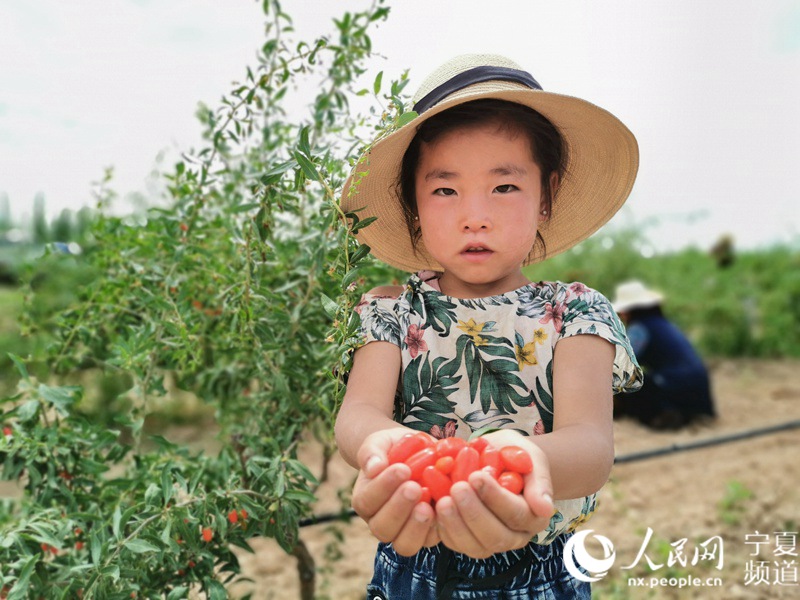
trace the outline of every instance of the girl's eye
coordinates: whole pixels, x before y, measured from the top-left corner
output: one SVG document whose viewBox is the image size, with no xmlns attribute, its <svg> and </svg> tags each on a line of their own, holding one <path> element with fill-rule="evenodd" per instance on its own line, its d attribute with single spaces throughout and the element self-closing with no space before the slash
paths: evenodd
<svg viewBox="0 0 800 600">
<path fill-rule="evenodd" d="M 450 196 L 455 195 L 456 191 L 450 188 L 438 188 L 433 191 L 434 196 L 435 195 L 446 196 Z"/>
<path fill-rule="evenodd" d="M 495 190 L 499 193 L 504 194 L 518 190 L 517 186 L 510 184 L 504 184 L 496 187 Z"/>
</svg>

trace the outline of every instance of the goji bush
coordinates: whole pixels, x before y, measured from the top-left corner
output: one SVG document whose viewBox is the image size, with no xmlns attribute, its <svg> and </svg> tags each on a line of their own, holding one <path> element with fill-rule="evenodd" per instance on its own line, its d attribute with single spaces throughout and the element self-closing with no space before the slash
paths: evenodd
<svg viewBox="0 0 800 600">
<path fill-rule="evenodd" d="M 18 392 L 0 403 L 2 478 L 20 482 L 21 499 L 3 503 L 0 513 L 0 598 L 183 598 L 194 592 L 210 598 L 227 598 L 226 584 L 241 573 L 232 545 L 247 549 L 253 536 L 274 537 L 286 551 L 299 555 L 298 522 L 309 513 L 318 481 L 297 456 L 298 445 L 311 433 L 330 446 L 333 420 L 349 365 L 356 324 L 351 312 L 361 288 L 374 278 L 384 283 L 396 275 L 371 261 L 368 247 L 358 245 L 351 233 L 369 223 L 339 209 L 339 193 L 353 160 L 368 139 L 407 120 L 402 77 L 382 91 L 381 75 L 369 75 L 365 65 L 371 54 L 370 26 L 388 15 L 382 2 L 335 20 L 335 34 L 312 42 L 294 41 L 291 19 L 275 0 L 264 0 L 265 39 L 256 63 L 214 109 L 203 106 L 197 111 L 206 142 L 198 149 L 186 152 L 163 176 L 167 193 L 142 214 L 113 216 L 110 173 L 96 188 L 97 211 L 82 255 L 48 254 L 37 263 L 29 280 L 23 331 L 49 339 L 46 354 L 14 359 L 19 377 Z M 222 449 L 210 456 L 161 437 L 146 435 L 145 420 L 160 408 L 172 388 L 190 392 L 213 408 Z M 85 409 L 83 388 L 63 384 L 68 376 L 87 369 L 125 382 L 108 420 Z M 47 276 L 76 267 L 83 276 L 61 305 L 37 302 Z M 373 96 L 369 117 L 379 122 L 378 131 L 350 109 L 352 97 Z M 305 81 L 313 82 L 316 96 L 305 100 L 296 89 Z M 368 77 L 369 89 L 358 83 Z"/>
</svg>

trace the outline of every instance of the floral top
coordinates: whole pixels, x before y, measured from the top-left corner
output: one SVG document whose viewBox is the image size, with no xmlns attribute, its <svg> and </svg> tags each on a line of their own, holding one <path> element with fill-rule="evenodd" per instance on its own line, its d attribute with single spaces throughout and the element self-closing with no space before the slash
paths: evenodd
<svg viewBox="0 0 800 600">
<path fill-rule="evenodd" d="M 556 344 L 561 339 L 582 334 L 598 335 L 616 346 L 612 385 L 614 393 L 637 390 L 642 384 L 642 373 L 620 320 L 604 296 L 580 283 L 543 282 L 531 283 L 511 292 L 485 298 L 459 299 L 445 295 L 439 289 L 436 273 L 428 271 L 412 275 L 400 297 L 365 295 L 356 309 L 361 318 L 360 333 L 362 345 L 374 341 L 385 341 L 399 346 L 402 356 L 402 372 L 396 400 L 395 420 L 411 428 L 426 432 L 437 438 L 456 436 L 467 439 L 474 430 L 486 427 L 515 429 L 524 435 L 538 435 L 552 431 L 554 410 L 552 391 L 553 355 Z M 556 511 L 548 527 L 533 538 L 534 543 L 549 544 L 560 534 L 572 530 L 591 515 L 596 505 L 596 494 L 582 498 L 556 501 Z"/>
</svg>

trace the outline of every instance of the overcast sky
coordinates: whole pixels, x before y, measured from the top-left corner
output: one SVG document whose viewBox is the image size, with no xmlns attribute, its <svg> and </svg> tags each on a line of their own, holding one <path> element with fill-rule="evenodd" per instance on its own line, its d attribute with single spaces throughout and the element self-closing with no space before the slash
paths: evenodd
<svg viewBox="0 0 800 600">
<path fill-rule="evenodd" d="M 546 90 L 583 97 L 615 113 L 638 137 L 641 156 L 640 173 L 629 203 L 613 223 L 659 221 L 659 227 L 648 230 L 658 250 L 692 243 L 706 249 L 723 233 L 731 233 L 742 246 L 800 239 L 800 1 L 776 0 L 608 0 L 604 2 L 519 0 L 395 0 L 390 19 L 373 32 L 374 70 L 392 78 L 410 67 L 413 88 L 438 65 L 458 53 L 485 51 L 508 55 L 530 71 Z M 260 2 L 247 0 L 0 0 L 0 195 L 6 193 L 16 218 L 29 211 L 36 193 L 44 194 L 50 214 L 91 203 L 90 186 L 112 164 L 115 169 L 114 188 L 122 195 L 147 191 L 147 180 L 161 155 L 173 160 L 179 151 L 198 145 L 200 129 L 194 115 L 199 100 L 213 106 L 254 61 L 263 33 Z M 367 1 L 284 0 L 283 7 L 295 20 L 299 35 L 308 38 L 331 32 L 330 19 L 344 9 L 361 9 Z"/>
</svg>

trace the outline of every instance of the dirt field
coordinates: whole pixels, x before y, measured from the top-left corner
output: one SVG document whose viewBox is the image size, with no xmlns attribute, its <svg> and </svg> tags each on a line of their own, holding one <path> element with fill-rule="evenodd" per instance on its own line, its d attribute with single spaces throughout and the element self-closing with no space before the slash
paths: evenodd
<svg viewBox="0 0 800 600">
<path fill-rule="evenodd" d="M 800 448 L 800 428 L 744 440 L 617 465 L 602 493 L 598 513 L 582 528 L 612 540 L 617 557 L 608 575 L 592 586 L 596 598 L 800 598 L 800 548 L 797 543 L 800 524 L 800 492 L 798 460 Z M 712 365 L 712 377 L 719 419 L 675 433 L 654 433 L 631 421 L 617 421 L 615 428 L 617 456 L 705 439 L 800 419 L 800 361 L 720 361 Z M 304 528 L 301 535 L 320 567 L 316 593 L 334 600 L 362 599 L 370 575 L 375 542 L 364 524 L 357 519 L 348 524 L 335 526 L 344 541 L 338 544 L 329 524 Z M 245 572 L 255 583 L 242 583 L 231 589 L 235 598 L 251 592 L 253 600 L 299 599 L 299 582 L 294 558 L 286 556 L 271 540 L 254 540 L 255 555 L 240 554 Z M 331 479 L 323 487 L 316 514 L 337 511 L 336 489 L 349 485 L 356 473 L 337 457 L 331 466 Z M 722 539 L 723 565 L 718 569 L 719 552 L 692 565 L 695 550 L 703 550 L 698 544 L 711 540 L 707 546 L 710 552 L 717 535 Z M 719 578 L 722 585 L 677 588 L 678 580 Z M 647 586 L 653 578 L 676 578 L 649 590 L 627 582 L 629 577 L 642 578 Z M 602 558 L 601 546 L 590 537 L 586 547 L 594 557 Z M 320 462 L 314 447 L 306 449 L 306 458 L 312 465 Z M 653 532 L 640 560 L 636 561 L 649 529 Z M 681 539 L 688 538 L 682 549 L 685 567 L 678 560 Z M 770 543 L 759 546 L 752 542 L 765 539 Z"/>
</svg>

